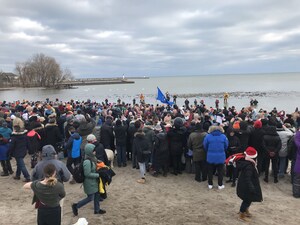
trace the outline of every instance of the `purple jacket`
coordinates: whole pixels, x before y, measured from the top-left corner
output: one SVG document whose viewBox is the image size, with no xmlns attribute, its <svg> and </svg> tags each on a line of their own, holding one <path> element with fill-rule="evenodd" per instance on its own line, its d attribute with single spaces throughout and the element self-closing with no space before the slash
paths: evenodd
<svg viewBox="0 0 300 225">
<path fill-rule="evenodd" d="M 295 135 L 295 136 L 294 140 L 297 147 L 297 154 L 295 163 L 294 172 L 296 173 L 300 173 L 300 131 L 297 131 Z"/>
</svg>

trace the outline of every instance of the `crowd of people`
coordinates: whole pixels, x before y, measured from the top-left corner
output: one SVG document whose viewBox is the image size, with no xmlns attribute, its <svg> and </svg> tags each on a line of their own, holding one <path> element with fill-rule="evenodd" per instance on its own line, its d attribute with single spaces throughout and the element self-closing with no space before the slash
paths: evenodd
<svg viewBox="0 0 300 225">
<path fill-rule="evenodd" d="M 84 167 L 87 178 L 83 185 L 87 198 L 73 204 L 72 208 L 74 215 L 78 215 L 78 209 L 93 200 L 95 214 L 102 214 L 106 211 L 100 208 L 99 202 L 103 199 L 98 195 L 97 181 L 100 175 L 96 172 L 97 162 L 102 162 L 106 165 L 110 166 L 105 149 L 111 149 L 117 156 L 117 167 L 127 167 L 129 160 L 132 167 L 140 170 L 140 176 L 137 182 L 141 184 L 146 184 L 146 173 L 156 176 L 180 175 L 184 171 L 195 174 L 195 180 L 199 182 L 207 181 L 209 190 L 214 188 L 213 181 L 214 174 L 218 176 L 217 187 L 220 191 L 225 188 L 225 183 L 229 183 L 233 187 L 241 185 L 240 180 L 246 180 L 252 192 L 260 191 L 258 177 L 263 176 L 264 182 L 269 183 L 269 167 L 272 162 L 272 175 L 274 184 L 289 173 L 287 168 L 291 168 L 291 182 L 293 186 L 293 197 L 300 197 L 300 113 L 297 109 L 288 115 L 284 111 L 257 109 L 254 105 L 237 110 L 234 106 L 221 108 L 217 102 L 215 108 L 206 106 L 203 100 L 189 106 L 188 98 L 183 107 L 164 105 L 153 105 L 142 102 L 138 104 L 125 103 L 118 99 L 116 103 L 103 102 L 71 100 L 67 102 L 46 99 L 46 101 L 22 101 L 8 102 L 4 101 L 0 103 L 0 158 L 3 171 L 0 176 L 8 176 L 14 174 L 14 179 L 20 180 L 22 174 L 25 182 L 34 182 L 26 186 L 32 188 L 37 195 L 42 186 L 34 181 L 44 179 L 41 184 L 53 186 L 57 184 L 51 178 L 55 175 L 58 181 L 62 183 L 68 181 L 72 184 L 77 183 L 72 177 L 75 167 L 84 159 Z M 241 216 L 243 220 L 250 215 L 248 209 L 252 201 L 242 199 Z M 245 157 L 232 164 L 225 164 L 225 159 L 238 153 L 242 153 Z M 15 173 L 12 169 L 11 157 L 15 158 L 17 167 Z M 28 153 L 31 157 L 30 165 L 25 165 L 24 158 Z M 60 200 L 64 195 L 63 189 L 59 188 L 59 195 L 56 199 Z M 257 170 L 257 179 L 246 177 L 254 174 Z M 29 175 L 28 166 L 33 167 L 33 173 Z M 66 163 L 56 158 L 67 158 Z M 55 174 L 52 167 L 48 168 L 49 163 L 55 167 Z M 52 203 L 54 207 L 58 206 L 57 201 Z M 224 176 L 229 179 L 224 182 Z M 245 194 L 238 193 L 239 197 Z M 263 198 L 259 196 L 256 200 Z"/>
</svg>

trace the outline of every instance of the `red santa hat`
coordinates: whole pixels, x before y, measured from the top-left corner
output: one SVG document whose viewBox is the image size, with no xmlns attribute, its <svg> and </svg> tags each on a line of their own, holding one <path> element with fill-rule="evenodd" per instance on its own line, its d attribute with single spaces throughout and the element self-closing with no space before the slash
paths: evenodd
<svg viewBox="0 0 300 225">
<path fill-rule="evenodd" d="M 253 159 L 257 157 L 257 152 L 255 148 L 251 147 L 247 147 L 246 151 L 243 153 L 247 156 L 245 157 L 252 158 Z"/>
</svg>

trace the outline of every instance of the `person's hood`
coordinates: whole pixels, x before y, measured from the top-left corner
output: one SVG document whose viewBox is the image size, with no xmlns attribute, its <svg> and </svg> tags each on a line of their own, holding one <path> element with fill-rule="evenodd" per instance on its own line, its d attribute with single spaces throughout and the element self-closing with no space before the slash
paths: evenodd
<svg viewBox="0 0 300 225">
<path fill-rule="evenodd" d="M 96 161 L 96 158 L 94 154 L 93 154 L 95 147 L 95 146 L 96 145 L 90 143 L 86 144 L 84 149 L 85 155 L 85 159 L 90 159 L 94 161 Z"/>
<path fill-rule="evenodd" d="M 74 139 L 78 140 L 82 137 L 78 134 L 80 133 L 74 133 L 71 135 Z"/>
<path fill-rule="evenodd" d="M 220 135 L 218 134 L 224 133 L 224 129 L 220 126 L 210 126 L 209 131 L 208 129 L 208 133 L 212 133 L 211 134 L 213 133 L 216 134 Z"/>
<path fill-rule="evenodd" d="M 27 133 L 27 130 L 23 130 L 25 131 L 16 132 L 18 131 L 14 131 L 13 130 L 12 135 L 23 135 Z"/>
<path fill-rule="evenodd" d="M 144 132 L 136 132 L 134 135 L 134 137 L 138 138 L 142 138 L 146 135 L 145 134 Z"/>
<path fill-rule="evenodd" d="M 56 154 L 56 152 L 53 146 L 51 145 L 45 145 L 42 149 L 42 158 L 47 160 L 54 159 Z"/>
<path fill-rule="evenodd" d="M 47 123 L 45 126 L 45 128 L 49 129 L 48 128 L 56 127 L 59 126 L 55 123 Z"/>
</svg>

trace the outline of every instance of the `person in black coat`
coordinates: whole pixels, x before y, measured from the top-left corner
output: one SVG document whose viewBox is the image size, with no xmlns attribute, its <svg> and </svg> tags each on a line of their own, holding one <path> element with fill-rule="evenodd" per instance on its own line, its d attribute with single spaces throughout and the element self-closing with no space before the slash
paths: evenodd
<svg viewBox="0 0 300 225">
<path fill-rule="evenodd" d="M 126 153 L 127 135 L 127 129 L 128 127 L 126 121 L 123 120 L 123 123 L 122 121 L 118 119 L 116 122 L 116 125 L 114 126 L 114 130 L 116 141 L 117 159 L 118 167 L 121 167 L 123 164 L 123 167 L 126 167 L 127 163 Z"/>
<path fill-rule="evenodd" d="M 263 200 L 262 193 L 259 180 L 259 176 L 256 164 L 257 151 L 252 147 L 248 147 L 245 152 L 245 160 L 241 160 L 237 161 L 237 168 L 240 172 L 236 192 L 237 190 L 237 196 L 243 201 L 240 207 L 239 218 L 243 221 L 249 221 L 249 218 L 252 216 L 249 211 L 249 208 L 252 202 L 262 202 Z"/>
<path fill-rule="evenodd" d="M 160 172 L 161 168 L 163 172 L 163 176 L 167 176 L 169 161 L 169 145 L 166 131 L 162 129 L 161 125 L 157 124 L 154 129 L 156 134 L 155 136 L 154 147 L 154 157 L 153 161 L 154 171 L 153 176 L 157 176 Z"/>
<path fill-rule="evenodd" d="M 258 156 L 257 157 L 257 166 L 259 174 L 261 174 L 264 170 L 263 165 L 263 161 L 266 155 L 263 148 L 263 137 L 265 133 L 263 128 L 262 130 L 262 122 L 259 120 L 258 120 L 254 122 L 254 130 L 251 132 L 249 140 L 249 146 L 250 146 L 254 147 L 257 151 Z"/>
<path fill-rule="evenodd" d="M 15 158 L 17 165 L 17 169 L 14 178 L 16 180 L 20 180 L 21 173 L 21 171 L 25 179 L 25 183 L 30 181 L 30 176 L 24 162 L 24 159 L 27 154 L 29 148 L 29 144 L 28 139 L 26 134 L 28 130 L 23 130 L 23 132 L 19 125 L 13 127 L 13 130 L 10 143 L 8 153 L 9 151 L 9 156 L 11 156 Z"/>
<path fill-rule="evenodd" d="M 95 155 L 98 160 L 102 161 L 105 165 L 110 166 L 110 162 L 109 161 L 105 150 L 103 144 L 98 142 L 95 135 L 91 134 L 87 136 L 87 139 L 88 143 L 93 144 L 95 145 L 95 149 L 94 150 L 96 153 L 96 155 Z"/>
<path fill-rule="evenodd" d="M 57 153 L 58 151 L 58 143 L 62 142 L 63 138 L 62 139 L 62 135 L 58 126 L 56 123 L 56 119 L 51 117 L 50 119 L 49 117 L 49 123 L 47 124 L 46 125 L 44 129 L 45 131 L 45 137 L 43 141 L 42 139 L 43 145 L 43 146 L 48 145 L 52 145 L 55 149 Z"/>
<path fill-rule="evenodd" d="M 151 153 L 149 146 L 148 147 L 148 142 L 145 137 L 145 133 L 143 131 L 141 127 L 135 134 L 134 136 L 133 145 L 133 154 L 136 155 L 139 166 L 141 178 L 136 181 L 139 183 L 144 184 L 146 180 L 145 178 L 146 170 L 146 163 Z"/>
<path fill-rule="evenodd" d="M 174 175 L 181 174 L 181 158 L 182 154 L 186 151 L 187 147 L 187 133 L 186 129 L 183 125 L 183 121 L 180 117 L 176 117 L 174 121 L 174 125 L 167 134 L 170 142 L 170 151 L 172 162 L 173 169 L 173 173 Z"/>
<path fill-rule="evenodd" d="M 275 126 L 270 126 L 266 128 L 264 137 L 263 138 L 263 148 L 266 155 L 265 168 L 265 176 L 264 181 L 268 183 L 269 171 L 270 161 L 272 161 L 272 168 L 274 176 L 274 183 L 278 183 L 278 169 L 279 151 L 282 147 L 282 143 Z"/>
<path fill-rule="evenodd" d="M 100 143 L 102 143 L 105 149 L 109 149 L 114 151 L 115 150 L 114 141 L 114 137 L 113 130 L 112 121 L 109 117 L 102 126 L 100 130 Z"/>
</svg>

